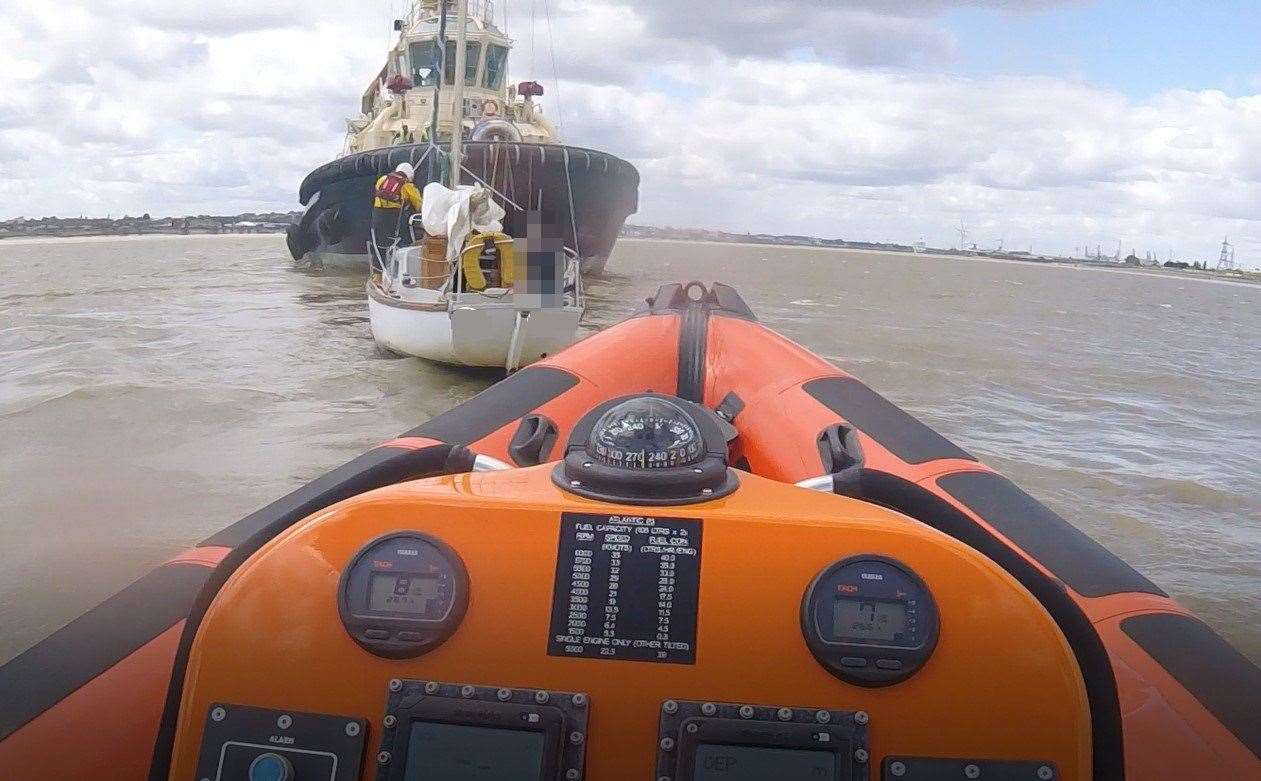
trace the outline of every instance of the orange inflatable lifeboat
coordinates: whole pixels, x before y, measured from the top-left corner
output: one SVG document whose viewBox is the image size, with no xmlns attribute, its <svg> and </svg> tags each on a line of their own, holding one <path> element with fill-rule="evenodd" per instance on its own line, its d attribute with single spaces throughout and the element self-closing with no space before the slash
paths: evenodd
<svg viewBox="0 0 1261 781">
<path fill-rule="evenodd" d="M 759 324 L 734 289 L 692 283 L 665 286 L 628 320 L 510 377 L 459 406 L 368 452 L 220 532 L 147 576 L 0 668 L 0 779 L 512 780 L 813 781 L 980 779 L 1261 779 L 1261 671 L 1152 583 L 1010 482 L 855 379 Z"/>
</svg>

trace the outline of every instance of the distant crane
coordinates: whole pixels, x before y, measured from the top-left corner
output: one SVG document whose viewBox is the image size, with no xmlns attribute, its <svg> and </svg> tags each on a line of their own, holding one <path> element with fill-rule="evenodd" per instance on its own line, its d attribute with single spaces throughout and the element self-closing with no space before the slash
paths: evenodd
<svg viewBox="0 0 1261 781">
<path fill-rule="evenodd" d="M 963 250 L 967 249 L 966 239 L 968 232 L 965 220 L 961 218 L 958 228 L 956 230 L 960 237 L 959 249 Z"/>
<path fill-rule="evenodd" d="M 1235 247 L 1229 243 L 1227 235 L 1223 241 L 1218 262 L 1216 268 L 1218 270 L 1233 270 L 1235 267 Z"/>
</svg>

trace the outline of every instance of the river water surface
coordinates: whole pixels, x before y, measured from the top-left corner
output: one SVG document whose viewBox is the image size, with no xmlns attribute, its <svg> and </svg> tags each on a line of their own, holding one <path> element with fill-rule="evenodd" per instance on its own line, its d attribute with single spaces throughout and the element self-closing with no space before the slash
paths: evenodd
<svg viewBox="0 0 1261 781">
<path fill-rule="evenodd" d="M 290 270 L 282 236 L 234 236 L 0 241 L 0 661 L 6 660 L 174 554 L 329 469 L 475 394 L 494 379 L 378 353 L 369 334 L 362 280 L 348 276 L 316 276 Z M 610 262 L 611 278 L 591 282 L 588 329 L 616 323 L 661 282 L 703 279 L 735 284 L 763 321 L 854 374 L 1020 484 L 1194 610 L 1257 662 L 1261 655 L 1261 287 L 1174 277 L 975 260 L 798 248 L 623 241 Z"/>
</svg>

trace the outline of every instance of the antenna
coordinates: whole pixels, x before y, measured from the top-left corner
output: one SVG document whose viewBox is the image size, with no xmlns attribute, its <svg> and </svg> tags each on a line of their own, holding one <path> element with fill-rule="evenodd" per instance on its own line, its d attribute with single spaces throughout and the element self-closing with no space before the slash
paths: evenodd
<svg viewBox="0 0 1261 781">
<path fill-rule="evenodd" d="M 960 237 L 959 249 L 963 251 L 966 247 L 966 239 L 968 232 L 965 219 L 961 218 L 958 227 L 956 230 Z"/>
<path fill-rule="evenodd" d="M 1233 270 L 1235 266 L 1235 253 L 1233 245 L 1229 244 L 1228 236 L 1224 238 L 1221 248 L 1219 259 L 1216 268 L 1218 270 Z"/>
</svg>

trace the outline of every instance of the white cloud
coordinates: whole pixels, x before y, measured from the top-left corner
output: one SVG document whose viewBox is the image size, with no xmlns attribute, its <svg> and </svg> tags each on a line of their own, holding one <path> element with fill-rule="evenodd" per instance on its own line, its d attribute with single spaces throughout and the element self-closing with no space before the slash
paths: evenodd
<svg viewBox="0 0 1261 781">
<path fill-rule="evenodd" d="M 1209 255 L 1223 234 L 1231 234 L 1242 258 L 1261 258 L 1261 95 L 1234 97 L 1216 91 L 1169 91 L 1138 100 L 1088 84 L 1037 77 L 970 79 L 945 76 L 933 61 L 951 58 L 955 43 L 936 18 L 947 0 L 846 4 L 786 0 L 726 14 L 714 2 L 568 3 L 553 1 L 552 28 L 561 85 L 551 83 L 551 54 L 541 5 L 531 58 L 527 3 L 513 3 L 514 75 L 545 80 L 548 110 L 572 143 L 601 148 L 633 160 L 643 173 L 640 222 L 893 240 L 951 242 L 957 221 L 966 218 L 977 241 L 1062 251 L 1084 242 Z M 189 213 L 296 207 L 296 187 L 307 171 L 338 153 L 347 116 L 385 54 L 390 15 L 328 0 L 175 4 L 153 0 L 71 0 L 54 6 L 23 0 L 0 21 L 0 70 L 8 82 L 0 94 L 0 216 L 56 214 Z"/>
</svg>

